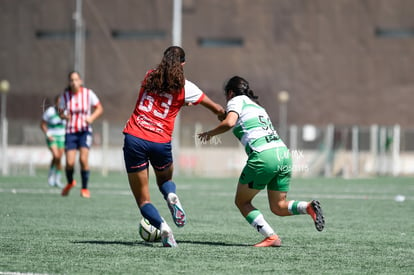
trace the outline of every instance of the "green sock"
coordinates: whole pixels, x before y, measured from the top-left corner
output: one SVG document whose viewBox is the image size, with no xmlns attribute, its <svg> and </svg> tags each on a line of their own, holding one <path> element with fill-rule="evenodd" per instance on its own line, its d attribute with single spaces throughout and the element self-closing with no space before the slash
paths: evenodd
<svg viewBox="0 0 414 275">
<path fill-rule="evenodd" d="M 306 214 L 307 212 L 306 210 L 308 203 L 304 201 L 298 201 L 290 200 L 288 206 L 288 211 L 293 215 Z"/>
</svg>

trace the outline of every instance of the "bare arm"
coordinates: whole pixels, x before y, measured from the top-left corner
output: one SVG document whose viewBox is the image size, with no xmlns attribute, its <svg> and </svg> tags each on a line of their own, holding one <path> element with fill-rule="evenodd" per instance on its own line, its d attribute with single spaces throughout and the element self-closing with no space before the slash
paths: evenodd
<svg viewBox="0 0 414 275">
<path fill-rule="evenodd" d="M 234 127 L 236 123 L 238 118 L 238 114 L 234 112 L 229 112 L 224 120 L 215 128 L 206 132 L 198 134 L 199 139 L 204 142 L 210 140 L 213 136 L 221 134 L 229 130 Z"/>
<path fill-rule="evenodd" d="M 200 103 L 202 105 L 211 111 L 218 116 L 219 120 L 223 120 L 225 116 L 225 111 L 223 107 L 219 104 L 218 104 L 213 101 L 206 95 L 205 95 L 203 99 Z"/>
<path fill-rule="evenodd" d="M 103 108 L 102 104 L 98 104 L 95 108 L 93 112 L 90 117 L 89 117 L 85 120 L 90 124 L 91 124 L 99 117 L 103 114 Z"/>
<path fill-rule="evenodd" d="M 47 122 L 43 120 L 41 120 L 40 127 L 41 129 L 44 133 L 47 138 L 47 139 L 52 140 L 53 138 L 52 136 L 48 136 L 47 133 L 48 129 L 47 124 Z"/>
</svg>

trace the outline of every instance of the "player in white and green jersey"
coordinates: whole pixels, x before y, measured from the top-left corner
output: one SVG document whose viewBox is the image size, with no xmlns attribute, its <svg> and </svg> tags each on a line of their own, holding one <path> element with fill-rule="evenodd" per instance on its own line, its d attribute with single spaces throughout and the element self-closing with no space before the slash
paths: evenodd
<svg viewBox="0 0 414 275">
<path fill-rule="evenodd" d="M 258 247 L 281 246 L 280 238 L 266 221 L 260 211 L 252 205 L 253 198 L 262 190 L 267 188 L 269 204 L 272 212 L 279 216 L 287 216 L 301 214 L 310 214 L 318 231 L 322 231 L 325 225 L 324 218 L 319 201 L 313 200 L 309 202 L 303 201 L 287 200 L 287 194 L 289 190 L 292 167 L 292 162 L 289 150 L 276 132 L 266 111 L 258 102 L 257 97 L 250 88 L 246 80 L 235 75 L 227 83 L 225 87 L 225 93 L 227 101 L 227 116 L 217 127 L 209 131 L 199 134 L 199 138 L 203 141 L 208 141 L 211 137 L 225 132 L 233 128 L 233 133 L 243 145 L 248 156 L 247 162 L 240 176 L 235 199 L 236 204 L 243 216 L 265 239 L 254 246 Z"/>
<path fill-rule="evenodd" d="M 52 158 L 50 166 L 48 178 L 48 182 L 50 186 L 63 187 L 61 181 L 61 173 L 62 169 L 61 160 L 64 153 L 65 141 L 65 129 L 66 121 L 60 117 L 57 108 L 59 104 L 60 96 L 56 96 L 54 106 L 49 106 L 43 114 L 40 127 L 45 134 L 46 138 L 46 142 L 48 147 L 52 154 Z"/>
</svg>

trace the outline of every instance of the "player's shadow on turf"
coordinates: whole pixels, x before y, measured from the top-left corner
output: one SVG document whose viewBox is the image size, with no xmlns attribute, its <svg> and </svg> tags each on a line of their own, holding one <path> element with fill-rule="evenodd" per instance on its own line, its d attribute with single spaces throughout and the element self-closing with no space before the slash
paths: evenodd
<svg viewBox="0 0 414 275">
<path fill-rule="evenodd" d="M 91 240 L 89 241 L 74 241 L 71 243 L 80 244 L 89 244 L 110 245 L 116 245 L 135 246 L 139 245 L 148 246 L 152 246 L 156 243 L 160 243 L 158 242 L 152 242 L 148 243 L 143 241 L 111 241 L 95 240 Z M 244 247 L 249 246 L 251 245 L 242 244 L 238 244 L 221 242 L 201 241 L 183 241 L 177 240 L 177 244 L 183 243 L 194 244 L 214 246 L 231 246 Z"/>
<path fill-rule="evenodd" d="M 210 245 L 219 246 L 227 246 L 244 247 L 249 246 L 251 245 L 243 244 L 227 243 L 223 242 L 219 242 L 203 241 L 181 241 L 177 240 L 177 244 L 182 243 L 194 244 L 207 245 L 212 246 Z"/>
<path fill-rule="evenodd" d="M 95 240 L 91 240 L 89 241 L 74 241 L 71 243 L 78 244 L 92 244 L 109 245 L 115 245 L 113 244 L 119 245 L 134 246 L 142 243 L 134 241 L 136 242 L 130 241 L 132 242 L 122 241 L 109 241 Z"/>
</svg>

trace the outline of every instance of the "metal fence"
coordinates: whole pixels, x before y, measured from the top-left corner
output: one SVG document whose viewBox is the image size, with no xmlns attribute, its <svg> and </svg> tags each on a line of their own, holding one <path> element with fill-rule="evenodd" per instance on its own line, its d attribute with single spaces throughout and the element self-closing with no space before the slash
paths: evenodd
<svg viewBox="0 0 414 275">
<path fill-rule="evenodd" d="M 293 176 L 308 177 L 321 176 L 330 177 L 334 176 L 355 177 L 377 175 L 389 175 L 393 176 L 413 174 L 414 150 L 414 129 L 403 129 L 398 125 L 380 125 L 360 126 L 328 125 L 320 127 L 312 125 L 290 125 L 287 129 L 285 143 L 289 146 L 293 161 Z M 246 158 L 243 148 L 230 132 L 217 137 L 206 144 L 202 144 L 196 139 L 196 134 L 213 126 L 196 122 L 192 124 L 181 124 L 178 137 L 180 146 L 174 150 L 175 164 L 177 173 L 205 176 L 237 176 L 243 166 Z M 28 121 L 12 121 L 8 123 L 7 144 L 6 152 L 2 147 L 1 156 L 3 174 L 19 170 L 32 172 L 38 167 L 47 166 L 51 157 L 46 147 L 45 137 L 40 129 L 40 123 L 35 123 Z M 91 167 L 106 173 L 110 170 L 124 170 L 122 152 L 123 137 L 122 132 L 123 124 L 108 123 L 107 121 L 99 121 L 94 124 L 93 143 L 90 161 Z"/>
</svg>

